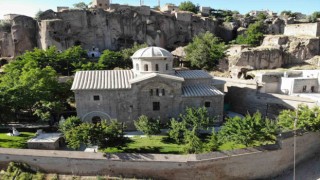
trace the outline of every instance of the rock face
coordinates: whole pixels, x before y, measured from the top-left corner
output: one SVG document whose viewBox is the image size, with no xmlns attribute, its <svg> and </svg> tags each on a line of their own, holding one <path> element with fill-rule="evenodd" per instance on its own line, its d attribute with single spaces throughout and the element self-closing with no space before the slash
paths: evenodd
<svg viewBox="0 0 320 180">
<path fill-rule="evenodd" d="M 117 50 L 123 48 L 130 47 L 134 42 L 163 47 L 169 49 L 173 49 L 176 47 L 185 45 L 190 42 L 195 35 L 209 31 L 216 34 L 217 22 L 209 18 L 188 14 L 188 18 L 184 18 L 186 14 L 172 14 L 155 11 L 146 6 L 136 7 L 122 5 L 118 5 L 112 10 L 106 11 L 101 9 L 79 10 L 66 10 L 62 12 L 56 12 L 49 10 L 40 15 L 37 21 L 29 17 L 21 16 L 14 18 L 11 35 L 0 32 L 0 41 L 1 56 L 16 56 L 35 47 L 46 49 L 51 46 L 55 45 L 60 50 L 64 50 L 74 45 L 80 45 L 85 49 L 89 50 L 93 48 Z"/>
<path fill-rule="evenodd" d="M 232 77 L 241 77 L 241 74 L 249 70 L 264 69 L 270 69 L 279 68 L 285 65 L 293 64 L 298 63 L 302 63 L 311 58 L 320 54 L 320 37 L 297 36 L 271 35 L 265 37 L 263 42 L 261 46 L 253 48 L 246 48 L 242 49 L 236 53 L 233 49 L 235 47 L 231 47 L 229 51 L 228 63 L 229 71 Z M 224 60 L 221 66 L 225 67 L 225 63 Z"/>
<path fill-rule="evenodd" d="M 90 49 L 94 47 L 101 49 L 108 49 L 115 50 L 131 46 L 135 42 L 142 43 L 146 42 L 149 45 L 164 47 L 171 49 L 179 45 L 184 45 L 190 41 L 192 37 L 202 32 L 209 31 L 214 33 L 216 26 L 215 22 L 207 18 L 203 19 L 196 16 L 191 16 L 191 20 L 177 20 L 175 15 L 167 14 L 163 14 L 159 12 L 149 10 L 149 15 L 144 10 L 142 14 L 137 8 L 126 6 L 118 7 L 116 11 L 111 12 L 100 9 L 87 11 L 81 10 L 75 10 L 56 13 L 56 17 L 51 17 L 41 21 L 40 36 L 41 48 L 46 49 L 47 46 L 56 45 L 61 51 L 75 45 L 81 45 L 86 49 Z"/>
<path fill-rule="evenodd" d="M 16 56 L 21 54 L 27 50 L 31 50 L 35 47 L 37 47 L 37 26 L 36 22 L 33 18 L 25 16 L 17 16 L 12 20 L 11 25 L 12 23 L 11 32 L 1 32 L 0 30 L 0 57 L 11 57 Z"/>
</svg>

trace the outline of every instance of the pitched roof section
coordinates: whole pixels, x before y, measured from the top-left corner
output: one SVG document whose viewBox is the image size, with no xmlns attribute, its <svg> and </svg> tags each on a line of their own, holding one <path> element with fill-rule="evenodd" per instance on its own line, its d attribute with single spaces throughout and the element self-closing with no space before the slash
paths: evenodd
<svg viewBox="0 0 320 180">
<path fill-rule="evenodd" d="M 185 79 L 197 79 L 210 78 L 214 78 L 211 75 L 206 72 L 202 70 L 177 70 L 176 72 L 176 76 L 181 77 Z"/>
<path fill-rule="evenodd" d="M 134 77 L 133 71 L 129 70 L 102 70 L 100 71 L 80 71 L 76 73 L 71 90 L 93 90 L 114 89 L 127 89 L 131 88 L 130 82 L 128 81 Z"/>
<path fill-rule="evenodd" d="M 182 89 L 182 96 L 185 97 L 190 97 L 207 96 L 224 95 L 224 93 L 223 93 L 214 87 L 215 86 L 209 85 L 194 85 L 192 86 L 184 86 Z"/>
<path fill-rule="evenodd" d="M 175 81 L 179 81 L 183 82 L 184 80 L 183 78 L 171 75 L 163 74 L 155 73 L 151 73 L 149 74 L 148 74 L 141 76 L 135 78 L 130 80 L 131 85 L 132 84 L 146 80 L 147 80 L 154 77 L 159 77 L 167 79 L 170 79 Z"/>
</svg>

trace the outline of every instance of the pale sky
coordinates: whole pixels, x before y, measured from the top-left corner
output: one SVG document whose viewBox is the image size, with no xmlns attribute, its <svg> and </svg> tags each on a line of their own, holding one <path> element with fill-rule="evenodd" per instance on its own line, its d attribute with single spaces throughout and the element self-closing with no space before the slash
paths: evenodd
<svg viewBox="0 0 320 180">
<path fill-rule="evenodd" d="M 193 4 L 198 4 L 204 6 L 209 6 L 215 9 L 222 9 L 237 10 L 241 13 L 244 14 L 252 10 L 266 10 L 268 9 L 276 12 L 280 12 L 283 10 L 290 10 L 296 12 L 301 12 L 308 15 L 315 11 L 320 11 L 320 0 L 192 0 Z M 43 10 L 51 9 L 55 11 L 57 6 L 67 6 L 72 7 L 72 5 L 78 2 L 84 2 L 88 3 L 92 0 L 0 0 L 0 18 L 1 20 L 4 14 L 20 14 L 27 15 L 33 17 L 38 10 Z M 135 5 L 140 5 L 140 0 L 112 0 L 112 3 Z M 161 5 L 168 3 L 173 3 L 179 5 L 183 0 L 160 0 Z M 158 0 L 143 0 L 144 4 L 152 7 L 158 4 Z"/>
</svg>

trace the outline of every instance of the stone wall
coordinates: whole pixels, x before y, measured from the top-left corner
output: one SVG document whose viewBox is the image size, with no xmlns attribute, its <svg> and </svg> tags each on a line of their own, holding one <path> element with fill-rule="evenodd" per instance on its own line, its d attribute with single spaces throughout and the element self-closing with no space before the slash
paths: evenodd
<svg viewBox="0 0 320 180">
<path fill-rule="evenodd" d="M 284 32 L 284 35 L 293 36 L 306 36 L 319 37 L 320 35 L 320 23 L 307 23 L 303 24 L 290 24 L 286 25 Z"/>
<path fill-rule="evenodd" d="M 162 179 L 259 179 L 269 179 L 283 173 L 286 170 L 293 168 L 293 145 L 294 141 L 292 137 L 282 134 L 283 139 L 279 139 L 279 144 L 266 147 L 261 147 L 235 150 L 235 151 L 214 152 L 206 154 L 174 155 L 152 154 L 112 154 L 92 153 L 69 151 L 51 151 L 24 149 L 6 149 L 0 148 L 0 168 L 6 168 L 9 162 L 13 161 L 26 163 L 30 165 L 35 169 L 50 173 L 81 175 L 106 175 L 126 177 Z M 309 133 L 296 137 L 296 162 L 298 163 L 314 156 L 320 149 L 320 133 Z"/>
</svg>

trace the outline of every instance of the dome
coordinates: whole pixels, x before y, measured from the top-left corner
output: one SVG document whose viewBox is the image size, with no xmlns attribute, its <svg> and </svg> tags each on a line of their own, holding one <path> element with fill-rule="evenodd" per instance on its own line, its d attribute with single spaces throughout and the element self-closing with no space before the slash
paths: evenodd
<svg viewBox="0 0 320 180">
<path fill-rule="evenodd" d="M 173 57 L 171 53 L 168 51 L 162 48 L 158 47 L 147 47 L 142 49 L 141 49 L 137 51 L 133 54 L 132 58 L 152 58 L 167 57 L 165 58 L 169 57 L 171 58 Z"/>
</svg>

